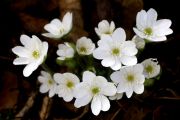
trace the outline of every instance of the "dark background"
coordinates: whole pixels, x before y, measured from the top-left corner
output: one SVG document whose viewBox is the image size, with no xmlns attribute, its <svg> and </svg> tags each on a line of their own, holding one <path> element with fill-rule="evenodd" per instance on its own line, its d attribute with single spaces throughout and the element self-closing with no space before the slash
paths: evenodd
<svg viewBox="0 0 180 120">
<path fill-rule="evenodd" d="M 158 19 L 168 18 L 172 20 L 172 26 L 173 34 L 168 36 L 168 41 L 157 43 L 149 43 L 141 55 L 138 60 L 140 62 L 147 58 L 157 58 L 162 68 L 162 74 L 159 80 L 155 81 L 154 85 L 146 88 L 142 95 L 135 95 L 134 93 L 132 98 L 128 99 L 125 97 L 118 101 L 111 101 L 111 109 L 107 112 L 101 112 L 99 116 L 95 117 L 87 107 L 79 109 L 75 109 L 73 106 L 73 102 L 65 103 L 62 99 L 55 97 L 50 102 L 47 119 L 53 120 L 52 119 L 60 120 L 66 119 L 107 120 L 152 120 L 180 120 L 180 51 L 180 7 L 177 0 L 100 0 L 80 0 L 81 6 L 71 11 L 75 12 L 78 17 L 76 18 L 74 23 L 75 29 L 72 34 L 70 40 L 75 41 L 79 36 L 88 35 L 95 43 L 98 39 L 94 31 L 94 27 L 103 19 L 107 19 L 109 21 L 114 20 L 117 27 L 123 27 L 127 34 L 127 38 L 131 39 L 134 34 L 131 27 L 135 26 L 136 13 L 142 9 L 148 10 L 150 8 L 154 8 L 158 13 Z M 69 9 L 69 6 L 63 5 L 63 0 L 1 0 L 0 3 L 0 120 L 15 119 L 15 115 L 25 106 L 28 99 L 34 91 L 38 91 L 37 78 L 39 74 L 40 68 L 29 77 L 27 78 L 23 77 L 22 72 L 24 66 L 15 66 L 12 64 L 13 60 L 16 56 L 12 53 L 11 49 L 15 46 L 20 44 L 19 38 L 21 34 L 36 35 L 43 40 L 47 40 L 49 42 L 50 48 L 49 52 L 53 54 L 50 56 L 54 59 L 56 56 L 55 52 L 57 43 L 41 36 L 41 33 L 44 32 L 43 27 L 44 25 L 54 18 L 62 18 L 64 10 Z M 27 120 L 36 120 L 40 119 L 39 114 L 44 103 L 43 100 L 47 94 L 42 94 L 35 92 L 34 103 L 21 118 Z M 51 60 L 47 60 L 47 64 L 57 71 L 64 71 Z M 82 19 L 82 21 L 78 21 L 79 15 Z"/>
</svg>

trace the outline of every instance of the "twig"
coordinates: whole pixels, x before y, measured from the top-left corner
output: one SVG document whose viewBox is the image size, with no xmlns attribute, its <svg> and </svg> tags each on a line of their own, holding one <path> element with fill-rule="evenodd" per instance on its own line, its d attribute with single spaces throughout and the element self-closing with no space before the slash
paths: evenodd
<svg viewBox="0 0 180 120">
<path fill-rule="evenodd" d="M 22 109 L 18 112 L 18 115 L 17 113 L 15 117 L 16 119 L 14 120 L 21 120 L 19 119 L 23 118 L 24 114 L 33 106 L 35 97 L 36 97 L 37 93 L 36 92 L 32 92 L 30 97 L 28 99 L 26 103 Z"/>
<path fill-rule="evenodd" d="M 111 118 L 110 120 L 114 120 L 115 118 L 121 110 L 123 108 L 119 108 Z"/>
<path fill-rule="evenodd" d="M 72 120 L 78 120 L 84 116 L 88 111 L 89 110 L 89 106 L 87 106 L 89 105 L 85 106 L 83 111 L 80 115 L 75 118 L 71 119 Z"/>
<path fill-rule="evenodd" d="M 180 100 L 180 96 L 176 97 L 157 97 L 154 99 L 165 100 Z"/>
<path fill-rule="evenodd" d="M 120 103 L 118 102 L 120 101 L 116 101 L 116 103 L 120 106 L 123 111 L 127 112 L 124 108 L 124 106 Z"/>
<path fill-rule="evenodd" d="M 49 111 L 51 107 L 52 103 L 52 99 L 51 99 L 47 96 L 45 96 L 43 100 L 43 102 L 41 110 L 39 113 L 40 117 L 41 120 L 46 120 L 49 114 Z"/>
<path fill-rule="evenodd" d="M 0 56 L 1 61 L 2 60 L 4 60 L 7 61 L 5 60 L 12 61 L 13 61 L 13 58 L 6 57 L 4 56 Z"/>
<path fill-rule="evenodd" d="M 176 92 L 169 88 L 167 88 L 166 91 L 170 92 L 172 95 L 176 97 L 177 96 Z"/>
</svg>

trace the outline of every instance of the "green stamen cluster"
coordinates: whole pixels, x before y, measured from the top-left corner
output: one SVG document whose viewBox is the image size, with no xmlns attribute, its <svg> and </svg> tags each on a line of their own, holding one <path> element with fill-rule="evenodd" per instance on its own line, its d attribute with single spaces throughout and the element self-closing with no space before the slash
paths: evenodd
<svg viewBox="0 0 180 120">
<path fill-rule="evenodd" d="M 145 67 L 146 72 L 148 73 L 152 73 L 153 71 L 153 67 L 151 65 L 147 65 L 149 66 Z"/>
<path fill-rule="evenodd" d="M 116 56 L 120 54 L 120 50 L 118 48 L 114 48 L 112 51 L 112 55 L 115 55 Z"/>
<path fill-rule="evenodd" d="M 92 92 L 94 95 L 100 92 L 100 89 L 98 87 L 94 87 L 92 90 Z"/>
<path fill-rule="evenodd" d="M 152 35 L 153 31 L 152 28 L 148 28 L 150 27 L 144 29 L 144 33 L 149 36 Z"/>
<path fill-rule="evenodd" d="M 130 82 L 134 81 L 134 76 L 130 74 L 128 75 L 127 76 L 127 80 Z"/>
<path fill-rule="evenodd" d="M 34 52 L 33 50 L 32 56 L 36 59 L 38 59 L 40 55 L 39 51 L 35 50 Z"/>
<path fill-rule="evenodd" d="M 68 81 L 66 85 L 68 88 L 72 88 L 74 85 L 74 83 L 70 81 Z"/>
</svg>

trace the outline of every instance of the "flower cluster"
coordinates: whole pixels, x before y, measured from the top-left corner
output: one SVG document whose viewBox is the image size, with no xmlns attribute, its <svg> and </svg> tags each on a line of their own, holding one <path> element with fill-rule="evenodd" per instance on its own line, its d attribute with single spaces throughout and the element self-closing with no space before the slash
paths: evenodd
<svg viewBox="0 0 180 120">
<path fill-rule="evenodd" d="M 61 61 L 60 65 L 65 64 L 67 68 L 69 66 L 68 62 L 75 66 L 76 71 L 83 65 L 80 71 L 72 73 L 68 72 L 62 73 L 54 73 L 47 70 L 49 69 L 44 69 L 38 79 L 40 86 L 39 92 L 44 93 L 48 93 L 50 98 L 57 95 L 65 101 L 70 102 L 75 98 L 74 105 L 77 109 L 91 103 L 91 110 L 94 115 L 98 115 L 102 109 L 102 111 L 108 111 L 110 108 L 110 100 L 117 100 L 122 99 L 124 92 L 128 99 L 134 94 L 132 93 L 141 94 L 144 92 L 145 82 L 156 78 L 161 72 L 160 66 L 156 58 L 148 58 L 141 62 L 138 61 L 137 54 L 144 49 L 146 42 L 153 42 L 164 41 L 168 38 L 165 37 L 173 32 L 170 28 L 172 20 L 166 19 L 157 20 L 157 12 L 152 8 L 147 11 L 143 10 L 137 13 L 136 20 L 136 25 L 133 29 L 136 34 L 131 40 L 126 40 L 126 34 L 124 29 L 120 27 L 116 28 L 115 23 L 111 20 L 110 24 L 107 20 L 102 20 L 95 29 L 96 34 L 100 37 L 96 45 L 91 39 L 84 36 L 78 39 L 76 43 L 72 43 L 64 41 L 64 43 L 58 45 L 57 56 L 58 54 L 57 61 Z M 48 42 L 42 42 L 37 36 L 33 35 L 31 38 L 26 35 L 21 35 L 20 40 L 23 46 L 17 46 L 12 49 L 13 53 L 18 56 L 13 62 L 14 65 L 26 65 L 23 71 L 23 75 L 26 77 L 30 76 L 41 64 L 44 64 L 48 50 Z M 63 18 L 62 22 L 58 19 L 54 19 L 48 24 L 43 27 L 49 33 L 42 33 L 43 36 L 58 40 L 69 34 L 73 24 L 73 20 L 72 13 L 68 12 Z M 100 63 L 104 67 L 109 68 L 111 72 L 109 77 L 110 79 L 104 78 L 108 74 L 99 72 L 101 68 L 95 66 Z M 82 58 L 86 63 L 82 63 Z"/>
</svg>

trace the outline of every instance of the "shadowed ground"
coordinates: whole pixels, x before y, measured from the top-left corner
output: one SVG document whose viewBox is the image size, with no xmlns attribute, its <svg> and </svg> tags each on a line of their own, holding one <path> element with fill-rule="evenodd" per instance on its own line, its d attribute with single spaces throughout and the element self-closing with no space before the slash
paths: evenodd
<svg viewBox="0 0 180 120">
<path fill-rule="evenodd" d="M 180 48 L 180 16 L 178 12 L 180 10 L 177 1 L 163 0 L 102 0 L 1 0 L 0 3 L 0 120 L 22 119 L 25 120 L 37 120 L 41 119 L 58 120 L 70 119 L 77 120 L 81 119 L 90 120 L 180 120 L 180 52 L 178 52 Z M 134 34 L 132 29 L 135 25 L 136 13 L 142 9 L 148 10 L 149 8 L 153 8 L 157 10 L 158 14 L 158 19 L 167 18 L 172 20 L 172 28 L 174 32 L 173 34 L 169 36 L 167 41 L 158 43 L 149 43 L 138 59 L 140 62 L 148 57 L 157 58 L 162 68 L 162 74 L 159 80 L 155 81 L 154 85 L 147 88 L 145 88 L 144 94 L 138 95 L 133 94 L 132 98 L 128 99 L 124 96 L 120 101 L 111 101 L 111 109 L 107 112 L 102 112 L 97 117 L 92 114 L 89 106 L 78 109 L 73 106 L 74 101 L 67 103 L 56 96 L 51 99 L 47 98 L 47 94 L 42 94 L 38 93 L 39 87 L 37 83 L 37 77 L 39 74 L 41 69 L 40 67 L 28 78 L 23 77 L 22 72 L 24 66 L 15 66 L 11 63 L 16 56 L 12 53 L 11 48 L 20 44 L 19 38 L 21 34 L 36 35 L 43 41 L 47 40 L 50 46 L 49 51 L 49 58 L 46 62 L 54 71 L 59 72 L 67 71 L 67 69 L 59 66 L 55 63 L 56 53 L 58 42 L 42 37 L 40 33 L 44 32 L 43 27 L 47 23 L 54 18 L 62 18 L 65 12 L 69 11 L 73 11 L 74 15 L 74 26 L 69 38 L 70 41 L 75 41 L 82 36 L 88 36 L 95 42 L 99 40 L 95 33 L 94 28 L 101 20 L 106 19 L 110 21 L 113 20 L 117 27 L 123 27 L 125 30 L 127 35 L 127 39 L 131 39 Z"/>
</svg>

